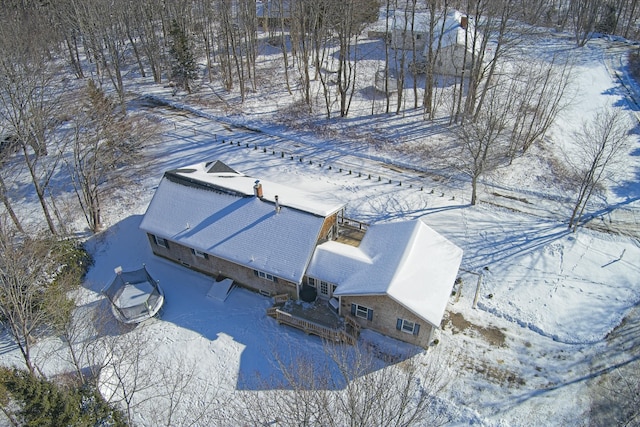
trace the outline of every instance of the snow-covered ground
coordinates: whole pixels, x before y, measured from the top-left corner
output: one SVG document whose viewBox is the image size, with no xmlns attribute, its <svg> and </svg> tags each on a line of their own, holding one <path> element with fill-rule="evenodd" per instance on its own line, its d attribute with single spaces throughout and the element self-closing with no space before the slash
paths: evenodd
<svg viewBox="0 0 640 427">
<path fill-rule="evenodd" d="M 572 194 L 560 194 L 538 162 L 524 157 L 489 179 L 535 202 L 530 211 L 520 212 L 490 204 L 492 188 L 486 187 L 479 205 L 469 206 L 470 185 L 462 179 L 439 179 L 406 167 L 425 168 L 416 158 L 375 141 L 395 141 L 392 145 L 421 144 L 444 136 L 437 126 L 419 120 L 420 113 L 409 110 L 400 115 L 370 114 L 373 103 L 368 82 L 362 81 L 349 118 L 300 125 L 304 130 L 273 124 L 279 117 L 277 110 L 294 101 L 285 91 L 249 96 L 241 114 L 227 114 L 229 105 L 217 105 L 207 85 L 191 96 L 172 96 L 170 90 L 140 79 L 130 89 L 192 110 L 161 107 L 139 107 L 163 125 L 162 137 L 147 148 L 151 159 L 147 172 L 134 187 L 121 188 L 103 208 L 108 228 L 87 240 L 96 262 L 86 278 L 86 307 L 100 306 L 103 297 L 98 293 L 113 276 L 113 268 L 136 269 L 144 263 L 165 291 L 166 301 L 162 318 L 138 326 L 154 350 L 147 365 L 171 366 L 176 359 L 195 366 L 194 399 L 204 399 L 201 388 L 217 384 L 216 400 L 265 387 L 261 379 L 279 375 L 273 360 L 303 354 L 315 357 L 322 353 L 322 340 L 278 324 L 264 312 L 271 303 L 270 299 L 238 288 L 223 302 L 206 297 L 213 279 L 153 256 L 146 239 L 138 226 L 164 170 L 216 159 L 245 174 L 312 191 L 328 192 L 348 204 L 347 216 L 371 223 L 425 217 L 428 224 L 463 249 L 462 284 L 451 299 L 436 349 L 424 351 L 367 332 L 361 338 L 427 362 L 437 352 L 450 356 L 450 382 L 441 397 L 459 425 L 582 425 L 588 422 L 589 392 L 594 361 L 607 352 L 607 336 L 640 300 L 640 244 L 637 238 L 602 233 L 585 227 L 574 234 L 567 231 L 568 203 L 559 201 Z M 545 47 L 575 57 L 575 100 L 545 139 L 549 148 L 570 146 L 572 132 L 601 105 L 611 105 L 630 118 L 635 114 L 608 66 L 606 44 L 597 40 L 578 50 L 568 37 L 550 37 Z M 608 204 L 621 203 L 638 216 L 640 146 L 638 140 L 605 199 Z M 142 425 L 154 425 L 153 415 L 139 410 L 135 420 Z M 7 363 L 19 363 L 18 355 L 8 347 L 0 357 Z M 637 356 L 621 350 L 617 357 L 630 359 Z M 24 208 L 36 210 L 27 199 Z M 51 370 L 61 367 L 52 360 Z M 82 229 L 81 217 L 75 227 Z"/>
</svg>

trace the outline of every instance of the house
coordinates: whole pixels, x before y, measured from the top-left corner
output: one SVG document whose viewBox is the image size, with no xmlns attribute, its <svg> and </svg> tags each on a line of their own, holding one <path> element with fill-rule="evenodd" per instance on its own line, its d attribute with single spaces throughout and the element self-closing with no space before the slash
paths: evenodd
<svg viewBox="0 0 640 427">
<path fill-rule="evenodd" d="M 462 250 L 432 229 L 421 219 L 372 225 L 365 234 L 360 245 L 355 247 L 331 241 L 324 242 L 317 247 L 307 271 L 307 280 L 320 286 L 319 296 L 338 298 L 339 314 L 351 313 L 362 327 L 375 330 L 385 335 L 425 347 L 429 345 L 434 331 L 439 327 L 457 275 L 462 256 Z"/>
<path fill-rule="evenodd" d="M 454 10 L 439 18 L 435 23 L 433 30 L 433 37 L 430 37 L 430 15 L 426 13 L 416 13 L 413 19 L 413 29 L 408 17 L 400 14 L 394 15 L 392 27 L 392 46 L 397 49 L 412 49 L 414 43 L 417 55 L 415 62 L 412 66 L 415 71 L 424 72 L 429 49 L 431 45 L 432 52 L 437 55 L 434 72 L 440 74 L 457 76 L 461 75 L 463 68 L 467 70 L 471 68 L 472 56 L 479 57 L 483 38 L 476 30 L 474 20 L 465 14 Z M 410 34 L 415 42 L 412 43 Z"/>
<path fill-rule="evenodd" d="M 159 185 L 140 225 L 147 235 L 154 254 L 221 279 L 231 279 L 236 284 L 269 296 L 286 296 L 293 301 L 303 298 L 312 290 L 312 298 L 338 318 L 347 318 L 352 325 L 377 331 L 383 334 L 424 347 L 432 341 L 433 331 L 439 327 L 457 275 L 462 256 L 462 250 L 433 230 L 422 219 L 369 226 L 360 242 L 342 243 L 341 234 L 346 220 L 344 216 L 345 205 L 331 196 L 297 189 L 247 176 L 216 160 L 166 172 Z"/>
<path fill-rule="evenodd" d="M 432 52 L 437 52 L 437 56 L 434 71 L 436 73 L 447 75 L 460 76 L 463 70 L 470 70 L 473 56 L 477 62 L 481 54 L 482 36 L 477 32 L 473 19 L 458 11 L 452 11 L 445 16 L 439 19 L 436 24 L 434 37 L 431 42 Z M 423 60 L 427 59 L 429 45 L 426 43 L 423 51 Z"/>
<path fill-rule="evenodd" d="M 390 18 L 389 25 L 391 29 L 391 35 L 390 39 L 391 45 L 394 49 L 401 49 L 412 50 L 415 45 L 416 52 L 423 52 L 429 32 L 429 14 L 422 12 L 415 12 L 414 16 L 407 15 L 402 11 L 396 11 Z"/>
<path fill-rule="evenodd" d="M 280 28 L 283 24 L 288 25 L 291 19 L 291 13 L 293 5 L 292 2 L 295 0 L 256 0 L 256 17 L 258 21 L 263 28 L 272 27 Z"/>
</svg>

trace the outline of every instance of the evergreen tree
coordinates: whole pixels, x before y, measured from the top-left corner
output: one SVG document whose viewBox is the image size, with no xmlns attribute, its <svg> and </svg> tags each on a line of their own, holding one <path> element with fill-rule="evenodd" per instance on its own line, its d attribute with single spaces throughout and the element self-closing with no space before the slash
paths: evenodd
<svg viewBox="0 0 640 427">
<path fill-rule="evenodd" d="M 93 390 L 86 388 L 62 387 L 44 378 L 37 377 L 26 371 L 16 369 L 0 368 L 0 408 L 15 425 L 33 426 L 86 426 L 92 425 L 125 426 L 121 413 L 111 407 Z"/>
<path fill-rule="evenodd" d="M 170 37 L 170 52 L 172 61 L 171 65 L 172 79 L 181 87 L 189 93 L 191 93 L 191 89 L 190 82 L 196 79 L 198 75 L 197 69 L 197 65 L 193 51 L 186 31 L 178 24 L 177 20 L 173 19 L 169 33 Z"/>
</svg>

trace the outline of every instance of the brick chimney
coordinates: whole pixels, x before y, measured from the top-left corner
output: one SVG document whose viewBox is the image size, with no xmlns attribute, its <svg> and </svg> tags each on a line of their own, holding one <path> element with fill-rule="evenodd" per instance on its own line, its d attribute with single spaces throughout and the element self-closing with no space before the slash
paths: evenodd
<svg viewBox="0 0 640 427">
<path fill-rule="evenodd" d="M 253 187 L 254 191 L 254 195 L 259 198 L 262 198 L 263 196 L 262 185 L 259 180 L 256 180 L 254 185 Z"/>
<path fill-rule="evenodd" d="M 460 17 L 460 27 L 463 29 L 467 29 L 468 23 L 468 16 L 466 15 L 464 15 Z"/>
</svg>

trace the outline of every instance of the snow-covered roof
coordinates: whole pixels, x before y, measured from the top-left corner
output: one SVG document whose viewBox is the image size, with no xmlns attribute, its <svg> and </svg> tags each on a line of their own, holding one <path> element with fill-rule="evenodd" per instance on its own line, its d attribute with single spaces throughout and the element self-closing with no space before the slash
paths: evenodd
<svg viewBox="0 0 640 427">
<path fill-rule="evenodd" d="M 265 272 L 296 283 L 300 283 L 317 242 L 326 214 L 332 214 L 344 206 L 334 201 L 323 205 L 319 196 L 296 190 L 262 180 L 263 198 L 254 196 L 253 186 L 256 180 L 237 172 L 220 162 L 210 162 L 167 172 L 160 183 L 140 225 L 142 230 L 229 261 Z M 275 210 L 275 194 L 279 195 L 280 211 Z"/>
<path fill-rule="evenodd" d="M 411 29 L 412 22 L 413 20 L 413 28 L 414 32 L 424 33 L 428 32 L 430 15 L 428 12 L 415 12 L 412 20 L 410 13 L 408 13 L 406 17 L 404 11 L 397 11 L 389 16 L 391 27 L 397 30 Z"/>
<path fill-rule="evenodd" d="M 457 45 L 463 46 L 468 45 L 470 50 L 473 45 L 474 37 L 477 37 L 476 48 L 478 50 L 481 39 L 479 34 L 476 34 L 474 22 L 472 18 L 458 11 L 453 11 L 448 13 L 445 17 L 441 17 L 436 24 L 434 37 L 432 45 L 435 50 L 440 42 L 440 48 Z M 439 42 L 441 32 L 443 36 Z M 468 41 L 464 40 L 468 37 Z"/>
<path fill-rule="evenodd" d="M 254 186 L 257 180 L 262 184 L 263 195 L 262 200 L 275 203 L 275 197 L 279 195 L 279 204 L 320 216 L 327 217 L 343 208 L 345 204 L 326 193 L 316 193 L 248 176 L 236 171 L 220 161 L 202 163 L 170 171 L 170 173 L 217 188 L 246 196 L 254 196 Z"/>
<path fill-rule="evenodd" d="M 386 295 L 435 326 L 439 326 L 452 290 L 462 258 L 462 250 L 427 225 L 421 218 L 417 220 L 373 225 L 367 231 L 359 247 L 355 247 L 333 241 L 325 242 L 317 247 L 306 274 L 338 285 L 334 295 Z"/>
</svg>

